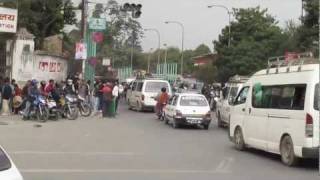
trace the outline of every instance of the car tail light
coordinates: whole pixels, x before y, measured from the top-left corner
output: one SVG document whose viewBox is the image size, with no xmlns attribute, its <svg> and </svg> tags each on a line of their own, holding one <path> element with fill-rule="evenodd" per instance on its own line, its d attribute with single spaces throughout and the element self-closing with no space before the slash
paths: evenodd
<svg viewBox="0 0 320 180">
<path fill-rule="evenodd" d="M 309 114 L 307 112 L 306 117 L 306 127 L 305 131 L 306 137 L 313 137 L 313 117 Z"/>
<path fill-rule="evenodd" d="M 184 115 L 180 112 L 182 111 L 176 110 L 175 114 L 175 118 L 182 118 L 183 116 Z"/>
<path fill-rule="evenodd" d="M 143 101 L 145 100 L 145 96 L 143 94 L 141 98 L 142 98 L 142 102 Z"/>
</svg>

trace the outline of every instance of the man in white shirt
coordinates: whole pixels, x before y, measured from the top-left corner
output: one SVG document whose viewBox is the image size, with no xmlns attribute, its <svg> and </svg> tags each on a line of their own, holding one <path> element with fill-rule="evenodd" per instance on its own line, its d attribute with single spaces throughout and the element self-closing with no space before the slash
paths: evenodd
<svg viewBox="0 0 320 180">
<path fill-rule="evenodd" d="M 112 94 L 115 98 L 115 112 L 117 113 L 118 104 L 119 100 L 119 89 L 118 82 L 116 81 L 113 88 Z"/>
</svg>

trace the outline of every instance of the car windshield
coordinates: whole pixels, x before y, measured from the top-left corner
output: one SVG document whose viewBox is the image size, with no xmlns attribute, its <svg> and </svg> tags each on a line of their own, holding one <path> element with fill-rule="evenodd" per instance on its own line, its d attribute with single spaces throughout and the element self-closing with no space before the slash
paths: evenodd
<svg viewBox="0 0 320 180">
<path fill-rule="evenodd" d="M 11 168 L 11 163 L 8 157 L 0 147 L 0 171 L 3 171 Z"/>
<path fill-rule="evenodd" d="M 204 97 L 200 96 L 182 96 L 180 102 L 180 106 L 206 106 L 208 105 L 206 99 Z"/>
<path fill-rule="evenodd" d="M 167 82 L 147 82 L 145 88 L 145 92 L 160 92 L 161 90 L 161 88 L 165 88 L 167 89 L 167 93 L 169 88 L 169 87 Z"/>
</svg>

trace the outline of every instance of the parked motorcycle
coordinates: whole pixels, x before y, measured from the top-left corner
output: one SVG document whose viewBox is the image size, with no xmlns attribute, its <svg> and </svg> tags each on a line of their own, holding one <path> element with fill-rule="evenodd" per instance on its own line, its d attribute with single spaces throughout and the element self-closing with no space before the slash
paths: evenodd
<svg viewBox="0 0 320 180">
<path fill-rule="evenodd" d="M 49 117 L 56 121 L 58 120 L 60 116 L 60 112 L 58 107 L 56 101 L 52 99 L 53 98 L 49 96 L 49 98 L 47 100 L 47 104 L 49 112 Z"/>
<path fill-rule="evenodd" d="M 41 96 L 42 95 L 37 95 L 34 99 L 31 104 L 30 109 L 29 117 L 24 117 L 24 119 L 28 118 L 35 119 L 41 122 L 46 122 L 48 120 L 49 116 L 49 111 L 47 106 L 45 97 Z"/>
<path fill-rule="evenodd" d="M 78 118 L 79 110 L 77 106 L 78 98 L 74 95 L 68 94 L 64 96 L 60 99 L 61 102 L 60 107 L 60 111 L 63 117 L 64 117 L 70 120 L 74 120 Z"/>
<path fill-rule="evenodd" d="M 91 115 L 92 111 L 90 104 L 86 102 L 86 101 L 83 97 L 79 96 L 78 97 L 77 102 L 77 106 L 80 112 L 81 116 L 88 117 Z"/>
</svg>

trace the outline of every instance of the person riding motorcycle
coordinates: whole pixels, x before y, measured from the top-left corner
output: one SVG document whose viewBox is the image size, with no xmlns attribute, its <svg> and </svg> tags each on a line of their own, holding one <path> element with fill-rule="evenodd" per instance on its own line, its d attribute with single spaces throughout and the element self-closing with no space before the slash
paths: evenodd
<svg viewBox="0 0 320 180">
<path fill-rule="evenodd" d="M 40 92 L 38 88 L 38 81 L 36 79 L 32 79 L 34 80 L 31 80 L 31 83 L 29 88 L 28 89 L 27 99 L 26 106 L 23 113 L 23 117 L 25 118 L 29 118 L 30 114 L 30 110 L 32 103 L 36 98 L 39 94 L 40 96 Z"/>
<path fill-rule="evenodd" d="M 74 84 L 73 85 L 73 80 L 69 79 L 68 78 L 66 86 L 63 88 L 64 93 L 67 94 L 72 94 L 72 95 L 76 94 L 76 90 Z"/>
<path fill-rule="evenodd" d="M 167 92 L 166 93 L 166 89 L 164 86 L 162 89 L 161 87 L 161 92 L 156 99 L 157 100 L 156 111 L 160 119 L 160 115 L 162 114 L 163 110 L 164 106 L 165 107 L 169 100 L 169 96 Z"/>
</svg>

